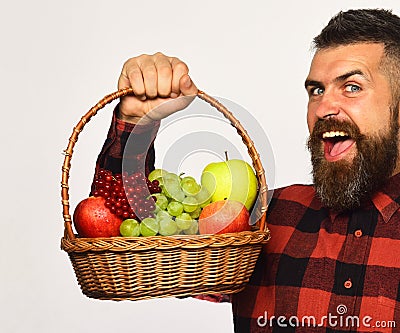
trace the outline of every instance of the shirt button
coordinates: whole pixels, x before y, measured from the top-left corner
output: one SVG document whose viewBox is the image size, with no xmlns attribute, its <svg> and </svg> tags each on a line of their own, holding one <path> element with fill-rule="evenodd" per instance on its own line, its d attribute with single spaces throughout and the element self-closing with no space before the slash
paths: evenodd
<svg viewBox="0 0 400 333">
<path fill-rule="evenodd" d="M 359 230 L 356 230 L 354 234 L 356 236 L 354 237 L 360 238 L 363 234 L 361 229 L 357 229 Z"/>
<path fill-rule="evenodd" d="M 352 287 L 352 283 L 350 279 L 346 280 L 348 281 L 345 281 L 344 286 L 346 289 L 350 289 Z"/>
</svg>

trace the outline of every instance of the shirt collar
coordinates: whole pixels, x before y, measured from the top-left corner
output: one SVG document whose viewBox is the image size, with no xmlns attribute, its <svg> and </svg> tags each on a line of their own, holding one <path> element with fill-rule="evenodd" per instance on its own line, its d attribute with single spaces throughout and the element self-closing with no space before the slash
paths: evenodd
<svg viewBox="0 0 400 333">
<path fill-rule="evenodd" d="M 387 223 L 394 214 L 400 207 L 400 191 L 399 193 L 400 185 L 400 172 L 390 178 L 382 188 L 371 197 L 372 201 L 377 210 L 379 211 L 382 216 L 385 223 Z"/>
</svg>

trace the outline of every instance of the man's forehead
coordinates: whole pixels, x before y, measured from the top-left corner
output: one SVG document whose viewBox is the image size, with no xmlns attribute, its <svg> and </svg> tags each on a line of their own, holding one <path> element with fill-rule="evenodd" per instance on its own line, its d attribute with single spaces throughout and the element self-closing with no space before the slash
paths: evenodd
<svg viewBox="0 0 400 333">
<path fill-rule="evenodd" d="M 373 43 L 360 43 L 354 44 L 327 48 L 316 51 L 312 61 L 309 74 L 308 79 L 318 80 L 321 77 L 329 77 L 333 78 L 344 74 L 351 71 L 357 70 L 364 73 L 366 76 L 370 76 L 374 71 L 378 70 L 384 53 L 384 48 L 383 44 Z"/>
<path fill-rule="evenodd" d="M 373 52 L 382 55 L 385 47 L 383 43 L 373 42 L 360 42 L 356 43 L 346 44 L 327 47 L 320 49 L 316 49 L 314 56 L 321 54 L 330 53 L 334 52 L 335 53 L 363 53 L 367 52 L 368 53 Z"/>
</svg>

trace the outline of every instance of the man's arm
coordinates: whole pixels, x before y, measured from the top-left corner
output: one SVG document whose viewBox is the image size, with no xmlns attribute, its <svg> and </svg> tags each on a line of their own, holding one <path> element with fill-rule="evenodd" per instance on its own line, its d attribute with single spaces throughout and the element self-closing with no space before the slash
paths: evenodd
<svg viewBox="0 0 400 333">
<path fill-rule="evenodd" d="M 161 52 L 153 55 L 143 55 L 129 59 L 123 66 L 118 82 L 118 89 L 132 88 L 134 95 L 123 97 L 114 112 L 112 122 L 105 142 L 96 163 L 96 174 L 100 168 L 109 170 L 115 173 L 121 173 L 123 159 L 128 163 L 130 171 L 143 171 L 147 173 L 154 168 L 154 141 L 159 125 L 159 121 L 172 113 L 187 107 L 194 98 L 197 92 L 197 88 L 188 75 L 188 66 L 178 58 L 165 56 Z M 144 166 L 144 170 L 135 170 L 142 166 Z M 134 136 L 130 138 L 132 131 Z"/>
<path fill-rule="evenodd" d="M 155 121 L 144 125 L 137 125 L 123 121 L 119 116 L 119 103 L 114 111 L 111 124 L 108 133 L 107 138 L 98 157 L 96 162 L 95 175 L 102 169 L 109 170 L 114 174 L 118 174 L 122 173 L 122 163 L 123 159 L 130 168 L 129 173 L 141 170 L 146 175 L 154 169 L 155 161 L 154 141 L 159 127 L 159 121 Z M 92 183 L 91 193 L 94 193 L 94 183 Z M 129 147 L 126 146 L 129 141 Z M 126 153 L 125 148 L 128 150 Z"/>
</svg>

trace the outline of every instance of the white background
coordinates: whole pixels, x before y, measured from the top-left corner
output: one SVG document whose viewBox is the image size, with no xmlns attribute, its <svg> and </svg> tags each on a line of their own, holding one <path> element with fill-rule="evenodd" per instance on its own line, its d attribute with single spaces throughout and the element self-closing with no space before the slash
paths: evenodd
<svg viewBox="0 0 400 333">
<path fill-rule="evenodd" d="M 393 8 L 395 13 L 400 14 L 399 1 L 251 1 L 154 1 L 120 0 L 20 1 L 2 1 L 0 14 L 1 140 L 1 174 L 0 307 L 0 331 L 5 332 L 175 332 L 233 332 L 231 309 L 228 304 L 212 304 L 200 301 L 167 299 L 131 302 L 92 301 L 81 294 L 68 258 L 59 245 L 63 230 L 60 196 L 62 153 L 73 127 L 84 113 L 103 96 L 114 90 L 123 62 L 132 56 L 159 51 L 182 58 L 189 66 L 192 78 L 200 88 L 215 96 L 221 96 L 242 105 L 257 118 L 267 134 L 273 147 L 276 164 L 275 186 L 309 182 L 309 158 L 305 146 L 308 131 L 305 124 L 306 96 L 303 86 L 311 57 L 311 40 L 337 11 L 344 9 L 362 7 L 378 7 Z M 71 201 L 73 205 L 88 194 L 94 163 L 108 129 L 111 112 L 103 112 L 82 134 L 73 161 Z"/>
</svg>

